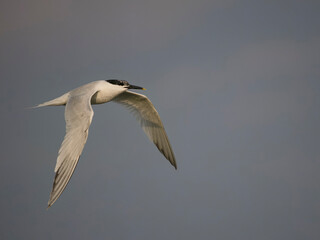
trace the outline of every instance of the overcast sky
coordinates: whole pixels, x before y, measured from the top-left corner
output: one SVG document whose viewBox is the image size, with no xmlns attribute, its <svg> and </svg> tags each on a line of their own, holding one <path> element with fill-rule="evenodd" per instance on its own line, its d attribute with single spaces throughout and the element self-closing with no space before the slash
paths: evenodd
<svg viewBox="0 0 320 240">
<path fill-rule="evenodd" d="M 40 0 L 18 1 L 0 1 L 0 99 L 1 113 L 0 190 L 0 239 L 185 239 L 296 240 L 301 239 L 320 240 L 320 28 L 320 2 L 310 0 L 239 0 L 160 0 L 118 0 L 102 1 Z M 146 94 L 158 110 L 175 153 L 178 167 L 177 172 L 149 141 L 132 115 L 120 105 L 109 103 L 92 107 L 95 113 L 88 140 L 76 170 L 64 193 L 50 209 L 46 210 L 54 175 L 54 168 L 58 150 L 65 133 L 64 107 L 26 108 L 59 96 L 76 87 L 92 81 L 111 78 L 122 79 L 147 89 Z"/>
</svg>

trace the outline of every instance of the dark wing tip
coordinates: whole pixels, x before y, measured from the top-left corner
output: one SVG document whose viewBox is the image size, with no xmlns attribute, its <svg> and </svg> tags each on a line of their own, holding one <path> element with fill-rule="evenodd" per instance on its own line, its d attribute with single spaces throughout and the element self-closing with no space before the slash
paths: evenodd
<svg viewBox="0 0 320 240">
<path fill-rule="evenodd" d="M 175 170 L 177 170 L 177 164 L 174 162 L 172 165 L 174 166 Z"/>
</svg>

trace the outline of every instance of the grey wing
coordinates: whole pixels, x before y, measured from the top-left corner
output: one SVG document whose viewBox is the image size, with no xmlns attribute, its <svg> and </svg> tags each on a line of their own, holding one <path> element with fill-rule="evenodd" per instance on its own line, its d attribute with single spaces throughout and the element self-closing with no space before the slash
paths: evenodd
<svg viewBox="0 0 320 240">
<path fill-rule="evenodd" d="M 94 113 L 90 104 L 91 98 L 94 92 L 90 93 L 70 97 L 66 105 L 65 112 L 66 130 L 66 134 L 60 148 L 55 168 L 55 172 L 56 172 L 53 185 L 48 204 L 48 208 L 57 200 L 64 190 L 70 179 L 75 169 L 85 144 L 88 136 L 88 132 Z"/>
<path fill-rule="evenodd" d="M 177 167 L 174 154 L 166 133 L 158 113 L 149 99 L 144 95 L 128 91 L 126 91 L 119 95 L 113 100 L 128 107 L 135 115 L 140 122 L 142 128 L 148 137 L 156 146 L 159 150 L 169 161 L 176 169 Z"/>
</svg>

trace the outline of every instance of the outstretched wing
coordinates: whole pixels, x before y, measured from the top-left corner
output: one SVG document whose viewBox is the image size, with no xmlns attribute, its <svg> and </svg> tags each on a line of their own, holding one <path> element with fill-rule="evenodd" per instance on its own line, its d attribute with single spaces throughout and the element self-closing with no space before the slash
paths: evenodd
<svg viewBox="0 0 320 240">
<path fill-rule="evenodd" d="M 169 161 L 176 169 L 177 167 L 175 157 L 170 144 L 166 133 L 158 113 L 149 99 L 144 95 L 128 91 L 126 91 L 119 95 L 113 99 L 114 101 L 124 105 L 130 109 L 135 115 L 140 122 L 142 128 L 148 137 L 156 146 L 159 150 Z"/>
<path fill-rule="evenodd" d="M 70 179 L 75 169 L 85 144 L 88 136 L 88 132 L 94 113 L 91 106 L 91 97 L 95 92 L 93 91 L 89 93 L 76 95 L 73 97 L 72 93 L 67 102 L 65 110 L 66 134 L 60 148 L 55 169 L 55 177 L 49 201 L 47 206 L 49 207 L 57 200 L 64 190 Z"/>
</svg>

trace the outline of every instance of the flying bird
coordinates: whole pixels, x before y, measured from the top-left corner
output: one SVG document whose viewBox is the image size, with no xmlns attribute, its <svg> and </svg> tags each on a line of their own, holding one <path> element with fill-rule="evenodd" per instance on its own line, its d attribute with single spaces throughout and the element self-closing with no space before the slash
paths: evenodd
<svg viewBox="0 0 320 240">
<path fill-rule="evenodd" d="M 101 80 L 92 82 L 70 91 L 59 97 L 35 106 L 36 107 L 65 105 L 66 134 L 59 150 L 55 170 L 55 176 L 52 189 L 48 203 L 48 209 L 58 199 L 66 187 L 75 169 L 88 137 L 88 132 L 94 114 L 91 104 L 100 104 L 112 101 L 119 103 L 131 110 L 140 122 L 142 128 L 148 137 L 156 146 L 168 161 L 177 169 L 175 158 L 173 151 L 158 113 L 149 99 L 145 96 L 128 90 L 130 89 L 145 90 L 144 88 L 132 85 L 124 80 L 110 79 L 112 80 Z"/>
</svg>

